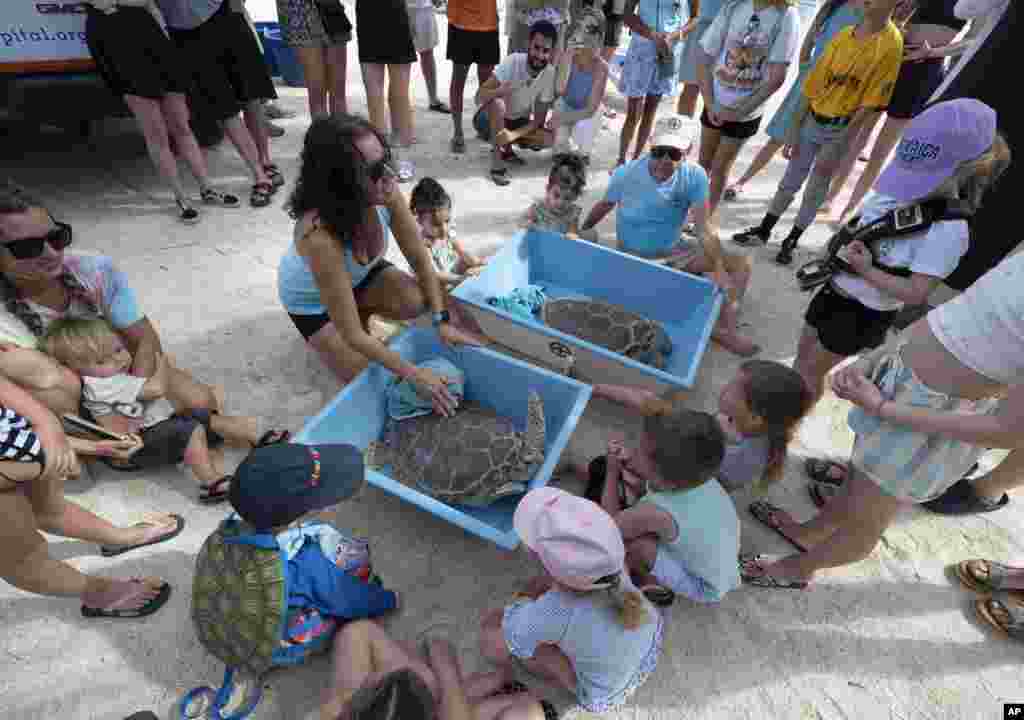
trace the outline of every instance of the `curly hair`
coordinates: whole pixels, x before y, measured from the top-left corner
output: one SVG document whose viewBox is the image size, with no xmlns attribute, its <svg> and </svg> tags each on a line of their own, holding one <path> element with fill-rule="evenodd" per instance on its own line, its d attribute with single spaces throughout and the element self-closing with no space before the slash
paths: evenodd
<svg viewBox="0 0 1024 720">
<path fill-rule="evenodd" d="M 365 222 L 366 212 L 370 205 L 370 165 L 356 145 L 357 139 L 370 135 L 376 137 L 384 149 L 384 160 L 391 159 L 390 147 L 385 137 L 365 119 L 352 115 L 317 116 L 307 130 L 301 154 L 301 169 L 293 191 L 284 208 L 294 220 L 312 210 L 319 215 L 321 225 L 340 241 L 351 243 L 356 230 Z"/>
<path fill-rule="evenodd" d="M 578 197 L 582 194 L 587 182 L 586 162 L 582 154 L 569 152 L 555 155 L 548 180 L 548 186 L 556 185 Z"/>
<path fill-rule="evenodd" d="M 415 214 L 440 210 L 451 209 L 452 199 L 442 185 L 435 179 L 431 177 L 423 177 L 413 189 L 410 196 L 410 210 Z"/>
</svg>

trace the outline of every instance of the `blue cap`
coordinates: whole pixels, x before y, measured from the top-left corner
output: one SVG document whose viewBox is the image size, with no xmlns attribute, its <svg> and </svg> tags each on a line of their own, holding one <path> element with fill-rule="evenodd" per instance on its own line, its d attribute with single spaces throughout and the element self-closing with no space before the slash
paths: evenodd
<svg viewBox="0 0 1024 720">
<path fill-rule="evenodd" d="M 309 445 L 292 443 L 271 445 L 254 449 L 236 469 L 229 493 L 230 502 L 241 518 L 259 530 L 287 524 L 308 512 L 330 506 L 353 496 L 363 487 L 365 480 L 363 457 L 360 449 L 348 444 Z"/>
</svg>

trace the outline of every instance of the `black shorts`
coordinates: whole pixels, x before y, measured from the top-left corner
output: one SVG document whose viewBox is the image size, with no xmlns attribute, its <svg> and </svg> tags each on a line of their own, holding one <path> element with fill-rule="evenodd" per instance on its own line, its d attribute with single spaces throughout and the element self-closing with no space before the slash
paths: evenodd
<svg viewBox="0 0 1024 720">
<path fill-rule="evenodd" d="M 614 0 L 606 0 L 603 7 L 603 11 L 606 21 L 604 44 L 604 48 L 618 48 L 620 44 L 624 20 L 623 16 L 614 13 Z"/>
<path fill-rule="evenodd" d="M 460 28 L 449 23 L 446 58 L 455 64 L 468 66 L 473 64 L 494 66 L 500 63 L 500 43 L 498 31 L 473 31 Z"/>
<path fill-rule="evenodd" d="M 164 33 L 151 13 L 143 7 L 120 7 L 115 13 L 107 14 L 86 5 L 88 14 L 85 25 L 87 43 L 98 72 L 111 92 L 119 96 L 130 95 L 156 100 L 162 99 L 167 93 L 187 94 L 190 90 L 191 79 L 173 43 Z"/>
<path fill-rule="evenodd" d="M 877 347 L 885 342 L 888 330 L 892 327 L 897 311 L 881 311 L 869 308 L 857 301 L 839 294 L 829 283 L 816 293 L 805 314 L 807 324 L 816 329 L 822 346 L 831 353 L 843 356 L 852 356 Z"/>
<path fill-rule="evenodd" d="M 944 76 L 942 57 L 918 62 L 902 62 L 886 113 L 891 117 L 899 119 L 911 119 L 923 110 L 928 100 L 941 83 Z"/>
<path fill-rule="evenodd" d="M 147 428 L 141 430 L 140 434 L 144 446 L 132 455 L 129 462 L 136 470 L 176 464 L 184 459 L 185 451 L 196 429 L 201 426 L 205 429 L 208 447 L 214 448 L 223 444 L 223 438 L 212 430 L 210 426 L 211 411 L 207 409 L 198 409 L 176 414 Z"/>
<path fill-rule="evenodd" d="M 762 118 L 761 116 L 746 121 L 726 122 L 719 126 L 712 125 L 705 108 L 700 117 L 701 124 L 706 127 L 712 130 L 718 130 L 722 136 L 738 140 L 744 140 L 753 136 L 758 132 Z"/>
<path fill-rule="evenodd" d="M 413 64 L 417 59 L 410 20 L 404 0 L 356 0 L 356 31 L 358 47 L 359 62 L 371 64 Z"/>
<path fill-rule="evenodd" d="M 313 314 L 295 314 L 289 313 L 290 318 L 303 337 L 307 341 L 332 320 L 327 313 Z M 352 290 L 357 291 L 368 287 L 381 272 L 394 265 L 388 261 L 382 260 L 370 269 L 364 279 Z"/>
<path fill-rule="evenodd" d="M 230 0 L 224 0 L 222 6 L 206 21 L 196 28 L 187 30 L 170 30 L 170 36 L 177 46 L 183 62 L 188 63 L 195 91 L 193 99 L 200 107 L 196 109 L 199 115 L 222 121 L 237 115 L 249 102 L 278 97 L 256 37 L 243 14 L 229 10 Z"/>
</svg>

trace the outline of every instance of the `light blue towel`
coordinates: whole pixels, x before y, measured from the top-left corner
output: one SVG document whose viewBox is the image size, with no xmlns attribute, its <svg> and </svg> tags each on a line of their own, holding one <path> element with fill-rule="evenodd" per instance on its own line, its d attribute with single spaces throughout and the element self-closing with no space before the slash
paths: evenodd
<svg viewBox="0 0 1024 720">
<path fill-rule="evenodd" d="M 428 398 L 423 398 L 418 394 L 414 385 L 410 380 L 399 380 L 395 378 L 391 383 L 387 391 L 387 405 L 388 415 L 394 420 L 402 420 L 433 413 L 432 401 Z M 429 369 L 449 379 L 448 388 L 458 403 L 464 398 L 464 388 L 465 376 L 462 370 L 447 360 L 439 357 L 421 363 L 416 367 Z"/>
<path fill-rule="evenodd" d="M 506 295 L 487 299 L 488 304 L 509 313 L 533 320 L 535 315 L 543 306 L 548 299 L 542 287 L 528 284 L 525 288 L 516 288 Z"/>
</svg>

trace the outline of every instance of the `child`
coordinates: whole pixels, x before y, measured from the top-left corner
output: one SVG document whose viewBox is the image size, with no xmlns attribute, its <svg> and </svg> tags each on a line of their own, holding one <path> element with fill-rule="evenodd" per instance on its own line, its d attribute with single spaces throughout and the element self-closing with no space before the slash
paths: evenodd
<svg viewBox="0 0 1024 720">
<path fill-rule="evenodd" d="M 369 550 L 365 541 L 355 541 L 343 535 L 329 523 L 335 505 L 356 495 L 366 483 L 362 455 L 357 448 L 345 444 L 309 445 L 288 443 L 254 449 L 238 467 L 229 492 L 231 505 L 243 521 L 259 532 L 272 534 L 288 561 L 289 616 L 285 641 L 291 644 L 304 644 L 336 629 L 339 622 L 374 617 L 399 609 L 399 593 L 383 589 L 369 564 Z"/>
<path fill-rule="evenodd" d="M 410 196 L 410 207 L 417 220 L 423 238 L 431 253 L 436 270 L 442 282 L 451 287 L 456 285 L 469 276 L 476 276 L 483 268 L 485 263 L 464 249 L 454 238 L 454 232 L 450 229 L 451 215 L 451 198 L 438 181 L 427 176 L 417 183 Z"/>
<path fill-rule="evenodd" d="M 450 114 L 450 107 L 438 97 L 436 60 L 434 54 L 434 49 L 440 43 L 435 8 L 432 0 L 406 0 L 407 9 L 412 29 L 413 43 L 419 58 L 419 63 L 427 88 L 429 101 L 428 110 L 443 114 Z"/>
<path fill-rule="evenodd" d="M 291 433 L 273 430 L 259 434 L 257 418 L 223 415 L 214 410 L 188 410 L 173 404 L 170 399 L 188 392 L 183 384 L 195 382 L 171 365 L 166 356 L 161 355 L 156 372 L 150 379 L 129 374 L 133 359 L 114 328 L 104 319 L 69 318 L 55 321 L 49 327 L 43 342 L 45 351 L 81 376 L 83 388 L 82 406 L 93 415 L 99 424 L 112 430 L 133 437 L 138 447 L 129 453 L 113 456 L 128 460 L 126 465 L 114 466 L 123 469 L 139 469 L 185 462 L 200 483 L 199 502 L 209 504 L 226 501 L 232 477 L 223 473 L 223 453 L 218 447 L 226 441 L 233 446 L 256 447 L 287 441 Z"/>
<path fill-rule="evenodd" d="M 575 153 L 563 153 L 555 156 L 548 180 L 545 197 L 534 202 L 526 212 L 523 223 L 525 227 L 563 234 L 570 238 L 576 239 L 580 237 L 579 220 L 582 209 L 576 201 L 581 197 L 586 184 L 586 163 L 582 155 Z M 596 241 L 596 232 L 590 231 L 586 233 L 588 240 Z"/>
<path fill-rule="evenodd" d="M 781 477 L 786 455 L 786 448 L 800 422 L 811 407 L 812 395 L 798 372 L 780 363 L 763 360 L 747 360 L 719 395 L 717 419 L 726 438 L 725 456 L 716 474 L 721 485 L 730 492 L 752 485 L 763 489 Z M 594 458 L 587 467 L 576 466 L 575 471 L 586 485 L 586 497 L 601 504 L 613 514 L 632 506 L 644 492 L 644 480 L 630 452 L 622 447 L 621 441 L 613 440 L 608 449 L 619 456 L 621 471 L 620 480 L 607 484 L 608 462 L 605 456 Z M 646 416 L 671 412 L 675 399 L 634 387 L 597 384 L 592 387 L 594 395 L 619 403 Z"/>
<path fill-rule="evenodd" d="M 465 85 L 471 65 L 476 64 L 478 84 L 482 86 L 490 78 L 501 59 L 498 26 L 498 10 L 496 0 L 450 0 L 447 9 L 448 28 L 445 57 L 453 63 L 449 92 L 449 101 L 453 124 L 453 134 L 450 144 L 451 153 L 464 154 L 466 149 L 463 127 L 463 116 Z"/>
<path fill-rule="evenodd" d="M 488 660 L 506 668 L 517 658 L 530 671 L 572 692 L 587 711 L 601 712 L 621 707 L 655 669 L 661 648 L 663 619 L 634 588 L 625 567 L 625 550 L 622 537 L 613 519 L 596 504 L 556 488 L 546 487 L 531 491 L 518 503 L 512 523 L 525 546 L 538 557 L 548 575 L 533 580 L 527 593 L 518 594 L 513 603 L 485 617 L 481 633 L 482 652 Z"/>
<path fill-rule="evenodd" d="M 800 236 L 814 221 L 816 213 L 826 197 L 831 179 L 839 164 L 850 139 L 858 137 L 862 127 L 876 119 L 878 112 L 888 104 L 903 57 L 903 38 L 890 17 L 901 0 L 874 0 L 865 7 L 864 20 L 854 27 L 843 28 L 831 41 L 803 83 L 804 106 L 794 119 L 786 144 L 795 147 L 783 178 L 765 216 L 759 225 L 734 235 L 734 242 L 750 247 L 766 245 L 773 229 L 809 176 L 811 180 L 804 192 L 799 213 L 775 260 L 780 264 L 790 265 Z"/>
<path fill-rule="evenodd" d="M 698 71 L 705 109 L 701 117 L 703 128 L 701 136 L 700 163 L 710 174 L 709 217 L 715 215 L 734 161 L 743 146 L 759 129 L 765 104 L 785 82 L 787 70 L 799 43 L 800 23 L 794 0 L 730 0 L 701 39 L 701 63 Z"/>
</svg>

